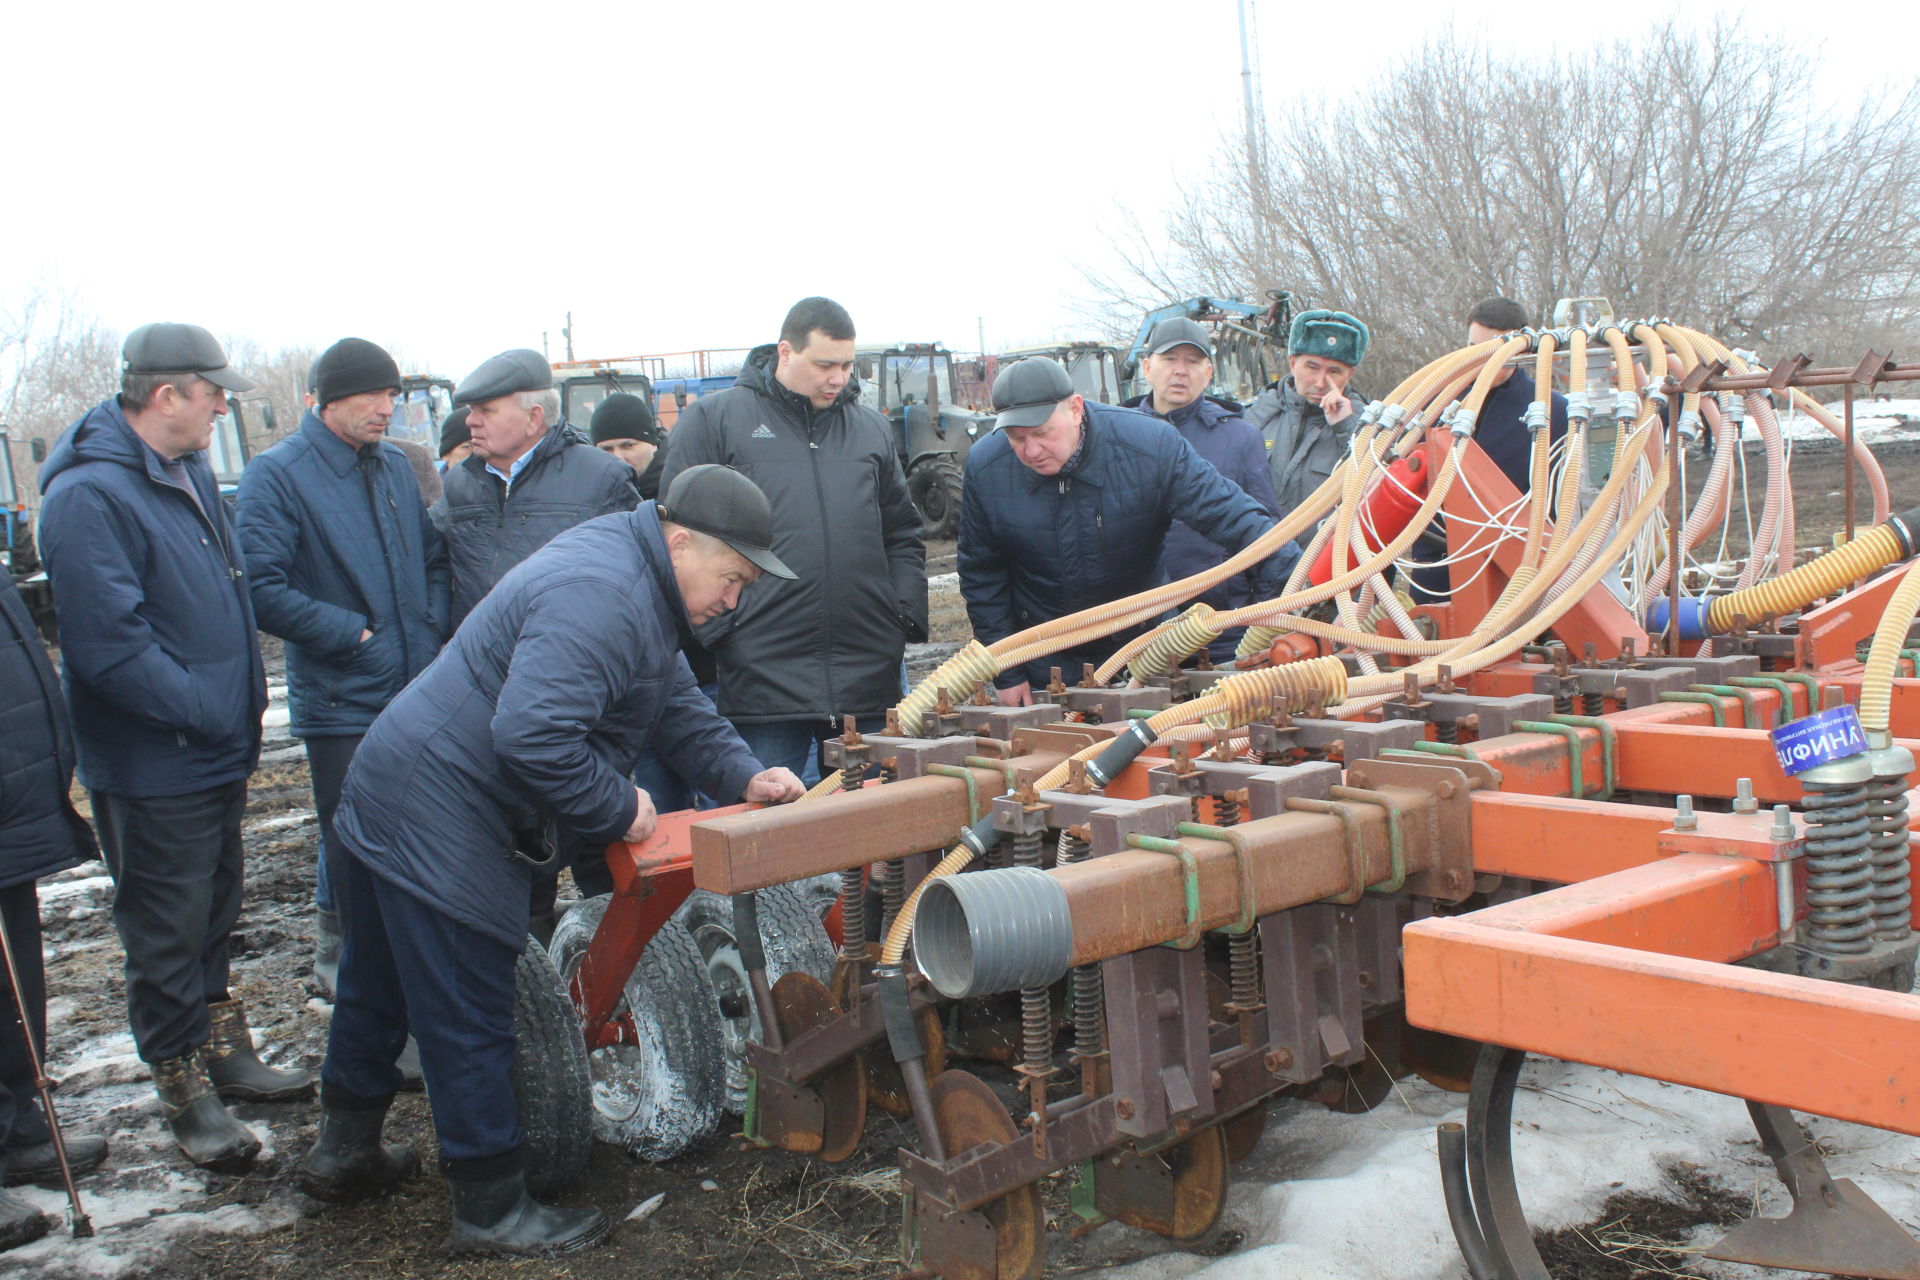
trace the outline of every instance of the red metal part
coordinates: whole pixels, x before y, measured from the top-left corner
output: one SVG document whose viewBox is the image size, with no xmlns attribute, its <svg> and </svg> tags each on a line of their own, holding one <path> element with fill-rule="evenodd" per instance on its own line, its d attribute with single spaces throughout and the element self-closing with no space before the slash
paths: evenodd
<svg viewBox="0 0 1920 1280">
<path fill-rule="evenodd" d="M 1373 553 L 1403 531 L 1424 500 L 1431 477 L 1425 449 L 1420 448 L 1390 465 L 1383 476 L 1376 479 L 1361 503 L 1363 518 L 1356 524 L 1362 543 Z M 1333 541 L 1329 537 L 1309 571 L 1308 580 L 1316 586 L 1325 584 L 1332 577 Z M 1350 550 L 1346 562 L 1348 568 L 1354 564 Z"/>
</svg>

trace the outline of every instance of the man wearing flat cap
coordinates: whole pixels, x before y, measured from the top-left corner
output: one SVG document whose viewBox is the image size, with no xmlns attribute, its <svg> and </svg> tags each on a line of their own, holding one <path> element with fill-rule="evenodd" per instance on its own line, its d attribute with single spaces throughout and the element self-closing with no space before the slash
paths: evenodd
<svg viewBox="0 0 1920 1280">
<path fill-rule="evenodd" d="M 316 879 L 316 974 L 331 994 L 341 935 L 332 879 L 340 855 L 332 821 L 346 770 L 364 733 L 387 703 L 431 662 L 449 632 L 449 580 L 445 543 L 430 521 L 413 467 L 404 452 L 386 438 L 402 379 L 397 364 L 385 349 L 361 338 L 344 338 L 320 354 L 311 369 L 313 403 L 295 433 L 250 461 L 240 481 L 236 521 L 259 628 L 285 640 L 291 734 L 305 741 L 322 841 Z"/>
<path fill-rule="evenodd" d="M 1169 528 L 1178 519 L 1229 553 L 1241 551 L 1275 523 L 1263 506 L 1220 474 L 1170 424 L 1133 409 L 1097 404 L 1076 393 L 1069 373 L 1051 358 L 1031 357 L 1002 368 L 991 389 L 998 428 L 968 453 L 958 544 L 959 581 L 976 639 L 988 645 L 1045 621 L 1138 593 L 1162 583 L 1162 550 Z M 1076 683 L 1085 663 L 1100 663 L 1136 631 L 1125 631 L 1005 671 L 995 680 L 1003 705 L 1031 703 L 1031 685 L 1047 683 L 1051 666 Z M 1299 551 L 1289 545 L 1256 566 L 1253 590 L 1259 600 L 1277 595 Z"/>
<path fill-rule="evenodd" d="M 1368 398 L 1350 390 L 1350 381 L 1370 342 L 1369 330 L 1361 320 L 1345 312 L 1320 309 L 1296 314 L 1288 330 L 1289 375 L 1266 388 L 1246 411 L 1246 420 L 1262 433 L 1268 445 L 1268 461 L 1279 511 L 1284 517 L 1326 481 L 1346 453 Z M 1302 547 L 1311 539 L 1311 527 L 1296 539 Z"/>
<path fill-rule="evenodd" d="M 560 397 L 545 357 L 531 349 L 514 349 L 485 360 L 455 388 L 455 404 L 466 408 L 472 456 L 447 470 L 436 517 L 447 539 L 452 582 L 452 620 L 456 626 L 509 570 L 561 532 L 595 516 L 631 509 L 641 501 L 633 469 L 602 453 L 561 416 Z"/>
<path fill-rule="evenodd" d="M 251 389 L 207 329 L 163 322 L 136 329 L 126 340 L 121 390 L 66 430 L 42 468 L 41 544 L 55 596 L 80 780 L 88 789 L 103 852 L 115 881 L 113 916 L 124 949 L 129 1020 L 139 1054 L 150 1066 L 175 1141 L 196 1165 L 230 1173 L 250 1166 L 260 1142 L 222 1106 L 221 1097 L 266 1101 L 310 1092 L 307 1073 L 270 1069 L 255 1054 L 243 1009 L 229 991 L 229 935 L 240 911 L 244 868 L 241 829 L 247 779 L 257 762 L 266 692 L 245 563 L 204 451 L 231 392 Z"/>
<path fill-rule="evenodd" d="M 417 1041 L 453 1206 L 452 1246 L 459 1251 L 529 1254 L 564 1252 L 594 1244 L 611 1228 L 597 1209 L 555 1209 L 533 1200 L 526 1190 L 522 1131 L 508 1074 L 514 1057 L 515 962 L 527 940 L 529 880 L 554 847 L 554 828 L 592 845 L 644 840 L 655 826 L 655 808 L 626 775 L 643 746 L 684 763 L 704 792 L 729 800 L 785 802 L 804 792 L 791 771 L 763 766 L 697 688 L 679 649 L 694 625 L 725 614 L 759 575 L 792 576 L 773 550 L 773 522 L 765 495 L 739 472 L 709 464 L 679 474 L 663 501 L 589 521 L 561 534 L 510 571 L 470 615 L 435 663 L 394 700 L 361 744 L 335 820 L 347 855 L 342 883 L 348 929 L 322 1081 L 323 1120 L 300 1177 L 309 1193 L 334 1200 L 381 1192 L 414 1173 L 419 1161 L 410 1148 L 381 1144 L 382 1119 L 401 1080 L 394 1061 L 409 1029 Z"/>
<path fill-rule="evenodd" d="M 1212 339 L 1206 328 L 1190 318 L 1174 317 L 1160 321 L 1151 332 L 1140 369 L 1151 390 L 1125 404 L 1171 424 L 1202 458 L 1256 502 L 1272 518 L 1278 514 L 1262 435 L 1244 420 L 1242 406 L 1235 401 L 1206 394 L 1214 375 Z M 1180 580 L 1220 564 L 1227 553 L 1185 522 L 1175 520 L 1167 535 L 1163 551 L 1163 569 L 1168 581 Z M 1256 601 L 1257 573 L 1250 568 L 1195 598 L 1217 610 L 1235 609 Z M 1236 628 L 1213 641 L 1208 655 L 1216 664 L 1231 661 L 1242 630 Z"/>
</svg>

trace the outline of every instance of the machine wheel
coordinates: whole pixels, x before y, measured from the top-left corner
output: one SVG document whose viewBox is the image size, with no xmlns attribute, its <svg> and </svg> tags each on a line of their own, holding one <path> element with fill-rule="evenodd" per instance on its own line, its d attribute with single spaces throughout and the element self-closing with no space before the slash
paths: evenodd
<svg viewBox="0 0 1920 1280">
<path fill-rule="evenodd" d="M 723 1072 L 717 1045 L 708 1028 L 713 999 L 705 965 L 686 927 L 670 918 L 649 943 L 613 1016 L 621 1039 L 588 1054 L 581 1043 L 591 1094 L 590 1115 L 594 1136 L 655 1162 L 676 1156 L 714 1132 L 720 1121 Z M 559 975 L 569 984 L 608 906 L 605 895 L 581 902 L 562 919 L 554 934 L 552 952 Z M 574 1039 L 579 1044 L 582 1032 L 575 1014 Z"/>
<path fill-rule="evenodd" d="M 946 454 L 916 463 L 908 477 L 909 494 L 923 521 L 925 537 L 943 539 L 952 538 L 957 530 L 963 486 L 963 474 L 959 464 Z"/>
<path fill-rule="evenodd" d="M 1027 1184 L 1006 1193 L 975 1211 L 992 1227 L 995 1253 L 992 1268 L 938 1266 L 946 1259 L 928 1258 L 927 1242 L 923 1240 L 921 1261 L 946 1276 L 979 1277 L 983 1280 L 1039 1280 L 1045 1260 L 1046 1224 L 1037 1184 Z M 984 1082 L 962 1069 L 942 1072 L 929 1088 L 936 1124 L 949 1163 L 982 1145 L 1008 1143 L 1019 1137 L 1019 1131 L 1004 1105 Z"/>
<path fill-rule="evenodd" d="M 1116 1153 L 1096 1173 L 1096 1204 L 1105 1214 L 1127 1225 L 1152 1232 L 1181 1244 L 1199 1241 L 1215 1226 L 1225 1205 L 1228 1188 L 1227 1138 L 1218 1126 L 1202 1129 L 1178 1144 L 1145 1156 L 1128 1150 Z"/>
<path fill-rule="evenodd" d="M 579 1017 L 568 997 L 565 981 L 546 949 L 530 936 L 516 966 L 515 1052 L 510 1079 L 525 1139 L 528 1188 L 536 1194 L 546 1194 L 571 1184 L 584 1173 L 592 1139 L 592 1104 L 587 1057 Z"/>
<path fill-rule="evenodd" d="M 864 1131 L 866 1114 L 864 1084 L 860 1060 L 854 1055 L 817 1074 L 810 1083 L 793 1091 L 801 1105 L 785 1109 L 775 1100 L 762 1096 L 760 1126 L 763 1132 L 776 1128 L 783 1131 L 773 1142 L 783 1149 L 812 1153 L 827 1164 L 845 1160 L 857 1150 Z M 789 1041 L 839 1016 L 839 1011 L 823 983 L 806 970 L 786 974 L 772 989 L 775 1014 L 783 1040 Z M 818 1106 L 817 1123 L 801 1118 L 812 1116 L 814 1103 Z"/>
<path fill-rule="evenodd" d="M 706 1036 L 720 1046 L 723 1080 L 722 1104 L 730 1114 L 745 1113 L 749 1083 L 745 1057 L 746 1042 L 761 1039 L 761 1029 L 737 943 L 731 898 L 696 889 L 674 916 L 691 936 L 704 965 L 714 997 Z M 823 980 L 831 976 L 836 955 L 815 906 L 793 885 L 778 885 L 757 891 L 758 914 L 770 985 L 792 972 L 804 972 Z"/>
</svg>

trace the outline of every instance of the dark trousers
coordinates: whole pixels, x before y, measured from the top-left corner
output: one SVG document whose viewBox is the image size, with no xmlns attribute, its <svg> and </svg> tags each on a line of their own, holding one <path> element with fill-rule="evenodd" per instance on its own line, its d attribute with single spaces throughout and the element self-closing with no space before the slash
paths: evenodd
<svg viewBox="0 0 1920 1280">
<path fill-rule="evenodd" d="M 515 1045 L 514 1012 L 518 950 L 463 925 L 377 876 L 348 848 L 334 889 L 342 908 L 344 939 L 335 1004 L 321 1078 L 329 1104 L 390 1098 L 402 1081 L 395 1062 L 410 1031 L 416 1042 L 443 1159 L 453 1163 L 501 1157 L 518 1149 L 524 1138 L 510 1081 Z"/>
<path fill-rule="evenodd" d="M 305 744 L 320 832 L 320 854 L 317 860 L 315 899 L 316 909 L 323 912 L 338 912 L 332 885 L 343 855 L 333 828 L 333 820 L 349 765 L 364 735 L 309 737 Z"/>
<path fill-rule="evenodd" d="M 100 844 L 115 885 L 112 916 L 124 950 L 129 1024 L 141 1058 L 152 1063 L 182 1057 L 204 1046 L 209 1034 L 208 1004 L 228 999 L 229 937 L 240 911 L 245 870 L 241 830 L 247 783 L 242 780 L 179 796 L 127 797 L 96 790 L 90 792 Z"/>
<path fill-rule="evenodd" d="M 4 970 L 0 968 L 0 992 L 6 992 L 0 1011 L 0 1147 L 34 1146 L 50 1139 L 49 1127 L 37 1096 L 37 1087 L 15 999 L 6 984 Z M 35 881 L 29 881 L 0 889 L 0 925 L 4 926 L 21 986 L 20 995 L 28 1015 L 34 1047 L 44 1056 L 46 1042 L 44 969 Z M 5 1169 L 5 1155 L 0 1153 L 0 1171 Z"/>
</svg>

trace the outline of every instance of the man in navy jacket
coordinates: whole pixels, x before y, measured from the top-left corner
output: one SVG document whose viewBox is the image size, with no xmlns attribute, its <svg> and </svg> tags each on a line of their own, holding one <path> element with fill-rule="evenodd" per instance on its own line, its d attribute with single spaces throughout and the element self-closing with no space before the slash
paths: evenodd
<svg viewBox="0 0 1920 1280">
<path fill-rule="evenodd" d="M 296 433 L 251 461 L 240 481 L 236 521 L 259 627 L 285 641 L 291 733 L 305 741 L 321 835 L 315 898 L 318 919 L 315 970 L 331 994 L 341 935 L 331 880 L 340 855 L 332 821 L 348 765 L 366 729 L 397 693 L 432 661 L 448 633 L 449 585 L 446 545 L 431 521 L 408 457 L 385 437 L 402 379 L 397 364 L 383 348 L 361 339 L 346 337 L 317 358 L 309 375 L 314 401 Z"/>
<path fill-rule="evenodd" d="M 55 598 L 80 780 L 89 790 L 100 841 L 116 885 L 112 914 L 125 950 L 128 1017 L 140 1056 L 150 1064 L 172 1135 L 193 1162 L 222 1172 L 246 1168 L 258 1152 L 258 1140 L 223 1108 L 220 1097 L 271 1100 L 301 1095 L 312 1088 L 306 1072 L 268 1069 L 255 1055 L 242 1006 L 229 993 L 229 935 L 240 910 L 244 869 L 241 830 L 247 779 L 257 762 L 266 688 L 242 557 L 204 453 L 229 391 L 251 389 L 205 328 L 153 323 L 127 337 L 122 390 L 64 432 L 42 469 L 41 543 Z"/>
<path fill-rule="evenodd" d="M 1204 327 L 1191 319 L 1176 317 L 1160 321 L 1152 331 L 1140 369 L 1152 391 L 1125 404 L 1170 423 L 1203 459 L 1255 500 L 1271 519 L 1279 517 L 1263 436 L 1243 418 L 1240 404 L 1205 394 L 1214 376 L 1211 339 Z M 1163 568 L 1169 581 L 1180 580 L 1220 564 L 1227 553 L 1185 522 L 1176 520 L 1169 530 L 1163 551 Z M 1250 568 L 1196 597 L 1217 610 L 1235 609 L 1257 601 L 1258 572 Z M 1242 628 L 1233 628 L 1210 645 L 1210 658 L 1217 663 L 1231 662 Z"/>
<path fill-rule="evenodd" d="M 790 574 L 773 552 L 772 518 L 764 493 L 733 469 L 710 464 L 682 472 L 662 502 L 591 520 L 560 534 L 509 572 L 465 620 L 438 660 L 391 703 L 359 747 L 336 817 L 344 858 L 345 944 L 322 1084 L 323 1123 L 301 1178 L 315 1196 L 337 1200 L 385 1190 L 418 1168 L 410 1148 L 381 1146 L 379 1130 L 401 1077 L 393 1064 L 410 1028 L 417 1042 L 452 1198 L 455 1250 L 525 1254 L 561 1252 L 594 1244 L 611 1228 L 598 1210 L 556 1210 L 530 1199 L 521 1160 L 523 1138 L 509 1077 L 514 1049 L 515 966 L 530 924 L 529 887 L 535 867 L 554 856 L 556 831 L 595 846 L 648 837 L 656 820 L 652 801 L 627 776 L 643 748 L 682 762 L 703 792 L 730 800 L 787 801 L 803 794 L 798 777 L 784 768 L 765 769 L 698 689 L 680 650 L 694 625 L 727 613 L 759 573 Z"/>
<path fill-rule="evenodd" d="M 976 640 L 988 645 L 1043 621 L 1138 593 L 1161 583 L 1162 546 L 1173 520 L 1180 519 L 1229 552 L 1242 550 L 1274 525 L 1256 501 L 1220 475 L 1172 427 L 1143 413 L 1083 400 L 1063 367 L 1045 357 L 1031 357 L 1002 369 L 992 389 L 999 429 L 969 450 L 958 543 L 959 579 Z M 1008 670 L 995 680 L 1003 705 L 1030 703 L 1032 683 L 1047 681 L 1050 665 L 1076 680 L 1084 663 L 1099 663 L 1132 633 L 1127 631 Z M 1262 599 L 1278 594 L 1299 551 L 1289 546 L 1258 564 L 1254 591 Z"/>
</svg>

